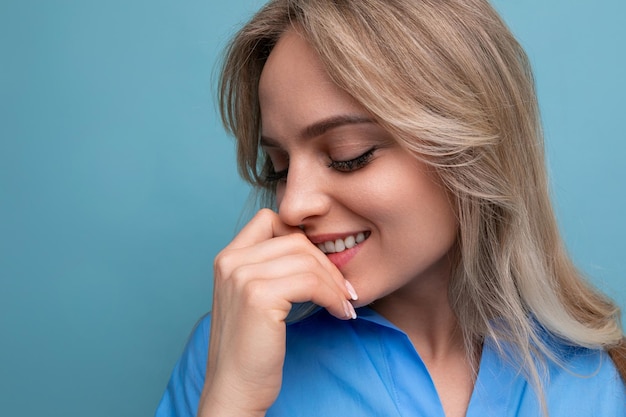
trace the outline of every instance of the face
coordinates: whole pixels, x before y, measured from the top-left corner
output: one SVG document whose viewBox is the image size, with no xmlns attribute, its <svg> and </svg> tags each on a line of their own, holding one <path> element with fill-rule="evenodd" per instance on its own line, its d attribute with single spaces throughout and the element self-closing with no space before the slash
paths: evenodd
<svg viewBox="0 0 626 417">
<path fill-rule="evenodd" d="M 380 127 L 363 107 L 331 81 L 316 54 L 302 37 L 290 30 L 281 37 L 268 59 L 261 76 L 259 90 L 262 124 L 262 145 L 272 162 L 275 173 L 268 179 L 276 182 L 276 194 L 279 217 L 288 225 L 302 227 L 309 239 L 323 251 L 353 285 L 360 296 L 357 305 L 364 305 L 385 297 L 423 297 L 446 291 L 451 266 L 450 253 L 456 240 L 457 222 L 446 193 L 423 164 L 396 143 L 391 135 Z"/>
</svg>

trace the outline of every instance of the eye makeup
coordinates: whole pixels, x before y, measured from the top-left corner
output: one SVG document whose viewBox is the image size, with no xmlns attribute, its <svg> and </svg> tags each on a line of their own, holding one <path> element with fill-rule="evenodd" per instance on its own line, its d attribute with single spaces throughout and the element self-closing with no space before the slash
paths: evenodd
<svg viewBox="0 0 626 417">
<path fill-rule="evenodd" d="M 378 147 L 374 146 L 355 158 L 347 160 L 333 160 L 331 157 L 331 161 L 328 165 L 329 168 L 332 168 L 340 172 L 350 172 L 355 171 L 367 165 L 371 160 Z"/>
</svg>

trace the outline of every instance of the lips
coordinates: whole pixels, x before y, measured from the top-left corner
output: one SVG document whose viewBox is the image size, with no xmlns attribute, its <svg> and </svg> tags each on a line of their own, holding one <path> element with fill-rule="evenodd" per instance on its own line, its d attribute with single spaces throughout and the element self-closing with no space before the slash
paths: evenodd
<svg viewBox="0 0 626 417">
<path fill-rule="evenodd" d="M 362 242 L 367 238 L 369 233 L 364 232 L 360 232 L 353 235 L 349 235 L 343 238 L 338 238 L 333 240 L 329 240 L 317 243 L 315 244 L 320 250 L 326 254 L 339 253 L 352 248 L 356 246 Z"/>
</svg>

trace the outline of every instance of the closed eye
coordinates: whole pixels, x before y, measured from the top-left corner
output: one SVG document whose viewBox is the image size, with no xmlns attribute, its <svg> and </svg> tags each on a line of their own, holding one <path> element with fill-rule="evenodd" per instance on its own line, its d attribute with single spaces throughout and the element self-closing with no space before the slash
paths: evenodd
<svg viewBox="0 0 626 417">
<path fill-rule="evenodd" d="M 371 160 L 377 147 L 373 147 L 361 155 L 349 160 L 333 160 L 331 157 L 331 161 L 327 166 L 341 172 L 350 172 L 355 171 L 362 168 L 368 164 Z"/>
<path fill-rule="evenodd" d="M 286 180 L 288 173 L 288 169 L 284 169 L 277 172 L 272 171 L 265 176 L 264 181 L 269 184 L 270 184 Z"/>
<path fill-rule="evenodd" d="M 327 166 L 340 172 L 346 173 L 355 171 L 364 167 L 372 160 L 374 153 L 378 148 L 375 146 L 355 158 L 348 160 L 333 160 L 331 157 L 331 161 Z M 288 174 L 288 169 L 284 169 L 279 171 L 271 171 L 265 176 L 264 181 L 269 184 L 286 181 Z"/>
</svg>

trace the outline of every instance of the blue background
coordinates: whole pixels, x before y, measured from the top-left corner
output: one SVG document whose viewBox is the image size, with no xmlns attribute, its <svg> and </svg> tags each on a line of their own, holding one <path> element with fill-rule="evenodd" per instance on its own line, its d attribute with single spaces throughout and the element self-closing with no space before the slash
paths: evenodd
<svg viewBox="0 0 626 417">
<path fill-rule="evenodd" d="M 223 134 L 213 102 L 215 62 L 230 35 L 263 2 L 259 0 L 202 1 L 144 0 L 72 1 L 0 0 L 0 414 L 7 416 L 151 416 L 174 364 L 196 319 L 210 309 L 212 260 L 246 217 L 247 187 L 237 178 L 232 141 Z M 626 3 L 620 0 L 501 0 L 494 2 L 529 53 L 535 68 L 545 127 L 550 171 L 559 219 L 569 248 L 580 267 L 625 307 L 626 303 L 625 221 L 626 137 L 623 129 L 626 63 Z"/>
</svg>

